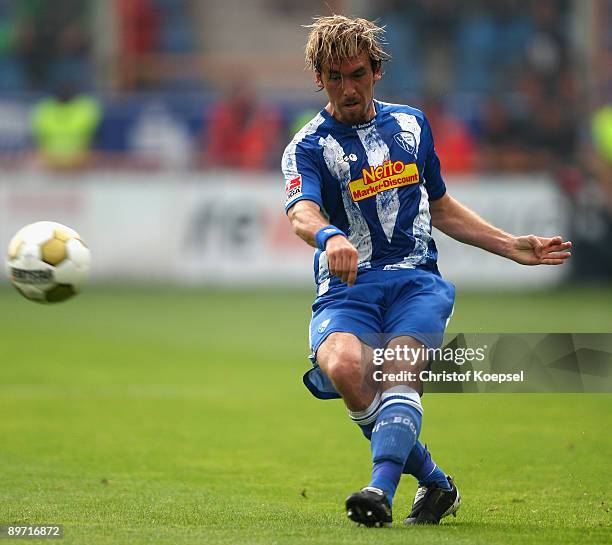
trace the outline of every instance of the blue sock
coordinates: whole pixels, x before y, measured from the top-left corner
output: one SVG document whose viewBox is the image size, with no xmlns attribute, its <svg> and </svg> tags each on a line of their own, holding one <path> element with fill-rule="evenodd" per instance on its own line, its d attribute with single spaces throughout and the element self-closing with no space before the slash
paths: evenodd
<svg viewBox="0 0 612 545">
<path fill-rule="evenodd" d="M 359 425 L 360 428 L 363 434 L 366 438 L 366 439 L 371 440 L 372 433 L 375 423 L 376 422 L 371 422 L 371 423 L 364 425 Z"/>
<path fill-rule="evenodd" d="M 381 409 L 372 432 L 371 445 L 373 463 L 372 478 L 369 486 L 380 488 L 386 492 L 390 503 L 392 503 L 405 463 L 417 440 L 420 431 L 422 415 L 420 411 L 414 406 L 419 402 L 417 393 L 413 391 L 416 396 L 416 403 L 412 394 L 404 394 L 403 389 L 399 395 L 394 390 L 406 387 L 395 387 L 384 393 L 382 398 Z"/>
<path fill-rule="evenodd" d="M 388 460 L 384 460 L 374 463 L 372 471 L 372 477 L 369 486 L 375 487 L 385 491 L 387 495 L 390 504 L 392 505 L 393 498 L 402 474 L 403 464 Z"/>
<path fill-rule="evenodd" d="M 417 441 L 408 458 L 403 468 L 403 473 L 407 474 L 411 474 L 417 478 L 420 487 L 435 483 L 442 489 L 450 490 L 450 485 L 445 474 L 433 461 L 430 454 L 425 446 L 421 442 Z"/>
<path fill-rule="evenodd" d="M 444 489 L 449 489 L 450 487 L 445 474 L 442 469 L 438 467 L 432 459 L 430 454 L 425 446 L 417 440 L 414 447 L 410 453 L 402 470 L 402 474 L 411 474 L 416 478 L 420 486 L 436 483 L 440 487 Z M 382 401 L 379 394 L 377 394 L 369 407 L 361 411 L 349 411 L 349 416 L 354 422 L 358 424 L 364 436 L 369 440 L 371 440 L 373 429 L 376 423 Z"/>
</svg>

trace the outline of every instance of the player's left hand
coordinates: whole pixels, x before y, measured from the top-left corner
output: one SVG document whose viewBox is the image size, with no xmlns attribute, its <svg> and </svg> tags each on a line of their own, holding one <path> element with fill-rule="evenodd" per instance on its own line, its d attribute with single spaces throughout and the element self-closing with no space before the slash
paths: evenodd
<svg viewBox="0 0 612 545">
<path fill-rule="evenodd" d="M 572 241 L 564 241 L 561 236 L 556 236 L 551 238 L 541 237 L 533 235 L 515 237 L 507 257 L 521 264 L 528 265 L 562 265 L 571 255 L 570 250 L 572 246 Z"/>
</svg>

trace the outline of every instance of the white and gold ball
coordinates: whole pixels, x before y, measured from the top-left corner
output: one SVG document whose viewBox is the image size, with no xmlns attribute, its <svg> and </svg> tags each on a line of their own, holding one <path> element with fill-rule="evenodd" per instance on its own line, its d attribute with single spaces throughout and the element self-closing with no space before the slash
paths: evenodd
<svg viewBox="0 0 612 545">
<path fill-rule="evenodd" d="M 7 273 L 14 287 L 26 298 L 41 303 L 51 303 L 63 301 L 76 294 L 90 273 L 91 255 L 89 249 L 76 231 L 59 223 L 48 221 L 40 221 L 26 226 L 19 230 L 10 242 L 6 262 Z"/>
</svg>

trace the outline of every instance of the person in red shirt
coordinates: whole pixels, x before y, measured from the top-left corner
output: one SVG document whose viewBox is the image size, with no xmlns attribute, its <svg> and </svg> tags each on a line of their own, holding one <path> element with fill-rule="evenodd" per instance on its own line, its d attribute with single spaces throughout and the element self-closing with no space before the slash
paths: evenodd
<svg viewBox="0 0 612 545">
<path fill-rule="evenodd" d="M 278 155 L 280 124 L 280 111 L 259 101 L 253 88 L 244 82 L 233 83 L 227 98 L 214 105 L 210 113 L 208 124 L 205 128 L 207 136 L 205 159 L 206 166 L 211 166 L 251 170 L 262 170 L 269 167 L 275 162 Z"/>
<path fill-rule="evenodd" d="M 474 172 L 476 165 L 476 145 L 469 129 L 463 121 L 444 109 L 443 105 L 438 100 L 431 100 L 424 109 L 427 115 L 432 128 L 436 135 L 436 151 L 444 168 L 445 172 L 456 174 L 470 174 Z"/>
</svg>

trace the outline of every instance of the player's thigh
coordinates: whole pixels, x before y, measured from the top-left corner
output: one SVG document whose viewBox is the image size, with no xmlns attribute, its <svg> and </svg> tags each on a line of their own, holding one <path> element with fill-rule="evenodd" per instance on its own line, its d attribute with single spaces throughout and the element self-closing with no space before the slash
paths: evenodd
<svg viewBox="0 0 612 545">
<path fill-rule="evenodd" d="M 339 349 L 349 351 L 349 355 L 356 353 L 360 340 L 362 345 L 371 346 L 379 346 L 383 315 L 383 289 L 379 286 L 363 285 L 358 283 L 350 288 L 343 286 L 337 286 L 324 295 L 317 298 L 312 307 L 312 316 L 309 328 L 310 345 L 317 362 L 320 366 L 320 348 L 333 334 L 335 340 L 331 340 L 329 345 L 334 344 Z M 350 337 L 334 335 L 337 333 L 350 334 Z"/>
<path fill-rule="evenodd" d="M 400 277 L 394 281 L 391 300 L 384 317 L 384 330 L 385 344 L 398 337 L 409 336 L 428 347 L 436 348 L 441 345 L 447 323 L 453 311 L 455 294 L 454 286 L 437 275 L 423 271 L 415 271 L 404 278 Z"/>
</svg>

